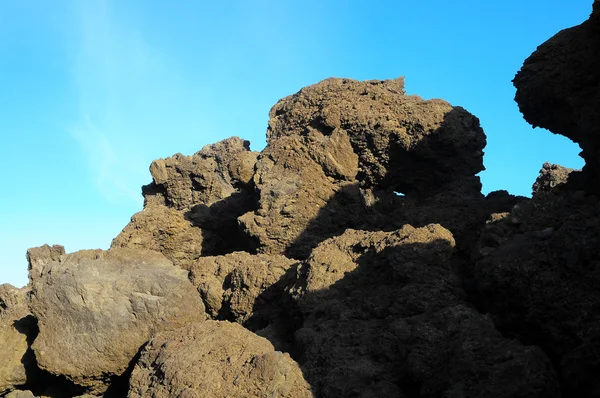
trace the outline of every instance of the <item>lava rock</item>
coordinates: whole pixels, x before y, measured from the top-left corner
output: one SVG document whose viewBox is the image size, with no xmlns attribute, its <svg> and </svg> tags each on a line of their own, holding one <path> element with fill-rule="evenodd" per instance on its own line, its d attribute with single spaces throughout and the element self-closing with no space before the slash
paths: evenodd
<svg viewBox="0 0 600 398">
<path fill-rule="evenodd" d="M 298 366 L 287 354 L 275 351 L 270 343 L 265 339 L 255 335 L 238 324 L 219 321 L 207 321 L 199 324 L 191 324 L 178 331 L 162 333 L 152 339 L 144 349 L 132 373 L 129 394 L 129 398 L 146 397 L 211 397 L 218 398 L 255 397 L 308 398 L 313 396 Z"/>
<path fill-rule="evenodd" d="M 126 371 L 142 346 L 157 332 L 179 328 L 188 323 L 201 321 L 206 318 L 202 301 L 187 277 L 187 272 L 176 267 L 160 253 L 131 249 L 89 250 L 68 254 L 58 254 L 58 247 L 43 247 L 29 250 L 31 290 L 30 310 L 38 320 L 39 334 L 32 346 L 39 368 L 55 375 L 61 375 L 94 394 L 101 393 L 118 377 Z"/>
</svg>

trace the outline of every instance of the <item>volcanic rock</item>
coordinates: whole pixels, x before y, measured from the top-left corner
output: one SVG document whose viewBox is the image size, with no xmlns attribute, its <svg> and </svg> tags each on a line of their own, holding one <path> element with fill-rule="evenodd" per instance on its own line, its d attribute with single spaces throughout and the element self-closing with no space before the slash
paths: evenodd
<svg viewBox="0 0 600 398">
<path fill-rule="evenodd" d="M 545 162 L 543 165 L 539 175 L 533 185 L 532 190 L 534 195 L 539 192 L 547 192 L 551 191 L 560 185 L 567 183 L 568 178 L 570 174 L 575 169 L 568 168 L 558 165 Z"/>
<path fill-rule="evenodd" d="M 258 211 L 248 213 L 239 219 L 260 253 L 282 253 L 295 258 L 306 258 L 314 247 L 324 239 L 340 234 L 347 228 L 360 228 L 371 197 L 379 195 L 375 191 L 397 191 L 411 196 L 426 197 L 454 186 L 466 187 L 470 195 L 480 195 L 479 179 L 474 175 L 483 169 L 482 156 L 486 140 L 477 118 L 460 107 L 454 107 L 442 100 L 424 100 L 419 97 L 406 95 L 402 78 L 393 80 L 360 82 L 348 79 L 327 79 L 279 101 L 271 110 L 267 137 L 268 145 L 258 158 L 254 182 L 260 195 Z"/>
<path fill-rule="evenodd" d="M 29 250 L 31 290 L 31 311 L 38 320 L 39 334 L 32 346 L 40 368 L 54 375 L 62 375 L 95 394 L 102 393 L 115 378 L 125 372 L 143 344 L 158 332 L 180 328 L 188 323 L 201 321 L 206 318 L 202 301 L 187 277 L 187 272 L 176 267 L 158 252 L 121 248 L 107 251 L 89 250 L 68 254 L 60 246 L 44 247 Z"/>
<path fill-rule="evenodd" d="M 217 398 L 256 397 L 307 398 L 312 397 L 309 386 L 306 382 L 298 365 L 286 354 L 274 351 L 273 346 L 265 339 L 253 334 L 238 324 L 218 321 L 207 321 L 202 323 L 189 325 L 180 330 L 160 334 L 151 340 L 144 350 L 132 373 L 129 394 L 129 398 L 146 397 L 212 397 Z"/>
<path fill-rule="evenodd" d="M 298 359 L 317 395 L 321 397 L 487 396 L 492 397 L 558 397 L 558 385 L 547 357 L 539 348 L 526 346 L 503 338 L 488 317 L 482 315 L 465 303 L 459 279 L 451 270 L 450 261 L 455 243 L 451 233 L 437 224 L 416 229 L 408 225 L 392 232 L 372 232 L 349 230 L 342 235 L 325 241 L 316 248 L 301 270 L 297 283 L 290 289 L 305 317 L 303 326 L 296 334 Z"/>
<path fill-rule="evenodd" d="M 500 215 L 490 222 L 482 233 L 475 274 L 482 300 L 481 307 L 492 314 L 499 329 L 503 334 L 517 338 L 526 343 L 539 345 L 548 354 L 561 377 L 563 397 L 600 396 L 600 383 L 595 376 L 600 370 L 600 321 L 596 315 L 600 304 L 600 253 L 600 204 L 595 196 L 583 196 L 578 192 L 557 194 L 550 192 L 539 192 L 531 201 L 520 203 L 511 212 Z"/>
<path fill-rule="evenodd" d="M 130 224 L 113 240 L 112 247 L 129 247 L 147 249 L 160 251 L 175 264 L 184 268 L 202 255 L 210 255 L 221 254 L 247 248 L 245 237 L 239 230 L 237 223 L 237 217 L 255 208 L 255 200 L 252 179 L 257 153 L 249 151 L 249 142 L 237 137 L 233 137 L 215 144 L 206 146 L 192 156 L 177 154 L 171 158 L 155 160 L 150 166 L 153 182 L 142 189 L 145 199 L 144 210 L 133 217 Z"/>
<path fill-rule="evenodd" d="M 517 90 L 515 99 L 526 120 L 535 127 L 543 127 L 556 134 L 564 135 L 580 145 L 582 149 L 581 155 L 586 163 L 583 169 L 583 187 L 594 192 L 600 192 L 600 137 L 600 52 L 600 2 L 596 0 L 594 4 L 594 11 L 588 20 L 580 25 L 563 30 L 541 45 L 537 49 L 525 62 L 513 81 Z"/>
<path fill-rule="evenodd" d="M 15 388 L 15 386 L 26 384 L 26 370 L 25 366 L 31 359 L 26 355 L 28 348 L 28 328 L 29 320 L 27 319 L 30 314 L 27 304 L 27 289 L 18 289 L 8 284 L 1 284 L 0 290 L 0 395 Z"/>
<path fill-rule="evenodd" d="M 190 268 L 190 280 L 197 287 L 204 302 L 207 313 L 214 319 L 228 320 L 239 323 L 254 331 L 267 326 L 278 314 L 277 310 L 285 288 L 295 275 L 294 269 L 298 262 L 279 255 L 254 255 L 244 252 L 235 252 L 224 256 L 204 257 L 197 260 Z"/>
</svg>

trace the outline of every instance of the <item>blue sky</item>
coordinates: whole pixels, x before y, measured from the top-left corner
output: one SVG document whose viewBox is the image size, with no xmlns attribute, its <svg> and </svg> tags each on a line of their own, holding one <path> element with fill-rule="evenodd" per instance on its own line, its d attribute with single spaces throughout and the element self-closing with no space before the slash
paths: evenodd
<svg viewBox="0 0 600 398">
<path fill-rule="evenodd" d="M 591 0 L 513 0 L 497 1 L 465 0 L 452 2 L 437 0 L 376 1 L 274 1 L 234 0 L 230 2 L 125 0 L 7 0 L 0 2 L 0 148 L 3 164 L 0 204 L 0 281 L 20 286 L 27 283 L 26 249 L 43 244 L 63 244 L 68 252 L 86 248 L 108 248 L 111 240 L 142 207 L 141 186 L 151 181 L 148 167 L 152 160 L 177 153 L 192 154 L 203 146 L 236 134 L 251 141 L 253 150 L 263 149 L 269 108 L 280 98 L 330 76 L 381 80 L 405 75 L 407 92 L 427 98 L 442 98 L 479 116 L 488 138 L 485 159 L 486 170 L 481 175 L 485 192 L 501 189 L 526 196 L 544 160 L 580 168 L 579 148 L 566 139 L 525 124 L 514 101 L 511 80 L 526 57 L 540 44 L 560 30 L 583 22 L 591 12 Z"/>
</svg>

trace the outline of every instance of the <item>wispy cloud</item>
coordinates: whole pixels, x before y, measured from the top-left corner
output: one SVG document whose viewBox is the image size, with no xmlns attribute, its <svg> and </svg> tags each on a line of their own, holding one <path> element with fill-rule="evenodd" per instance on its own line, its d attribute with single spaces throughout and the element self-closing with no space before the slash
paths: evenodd
<svg viewBox="0 0 600 398">
<path fill-rule="evenodd" d="M 112 13 L 110 0 L 91 0 L 77 3 L 77 42 L 73 48 L 73 74 L 76 79 L 79 118 L 69 129 L 69 133 L 78 143 L 86 158 L 100 193 L 110 201 L 126 204 L 141 203 L 140 185 L 148 180 L 146 160 L 141 152 L 143 147 L 139 142 L 145 126 L 138 121 L 148 118 L 144 113 L 153 111 L 147 109 L 148 97 L 152 97 L 155 88 L 150 82 L 156 78 L 156 72 L 161 66 L 161 57 L 150 48 L 136 28 L 135 21 L 128 20 L 126 24 Z"/>
</svg>

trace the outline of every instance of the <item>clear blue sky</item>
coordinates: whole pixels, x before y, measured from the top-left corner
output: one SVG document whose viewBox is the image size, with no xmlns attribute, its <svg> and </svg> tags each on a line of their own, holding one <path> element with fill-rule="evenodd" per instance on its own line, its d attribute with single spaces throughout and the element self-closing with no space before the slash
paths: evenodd
<svg viewBox="0 0 600 398">
<path fill-rule="evenodd" d="M 26 248 L 46 244 L 64 244 L 68 252 L 86 248 L 105 248 L 142 206 L 141 185 L 150 182 L 149 162 L 178 152 L 191 154 L 208 144 L 236 134 L 251 141 L 253 150 L 263 149 L 269 109 L 278 99 L 330 76 L 381 80 L 405 75 L 407 92 L 427 98 L 441 98 L 464 107 L 479 117 L 488 137 L 485 160 L 486 171 L 481 174 L 485 193 L 502 188 L 526 196 L 544 160 L 581 168 L 578 147 L 566 139 L 526 125 L 515 103 L 511 79 L 532 50 L 559 30 L 583 22 L 590 14 L 592 0 L 523 0 L 483 1 L 479 0 L 339 1 L 314 0 L 238 1 L 62 0 L 5 0 L 0 3 L 0 127 L 3 166 L 0 202 L 0 283 L 27 284 Z"/>
</svg>

